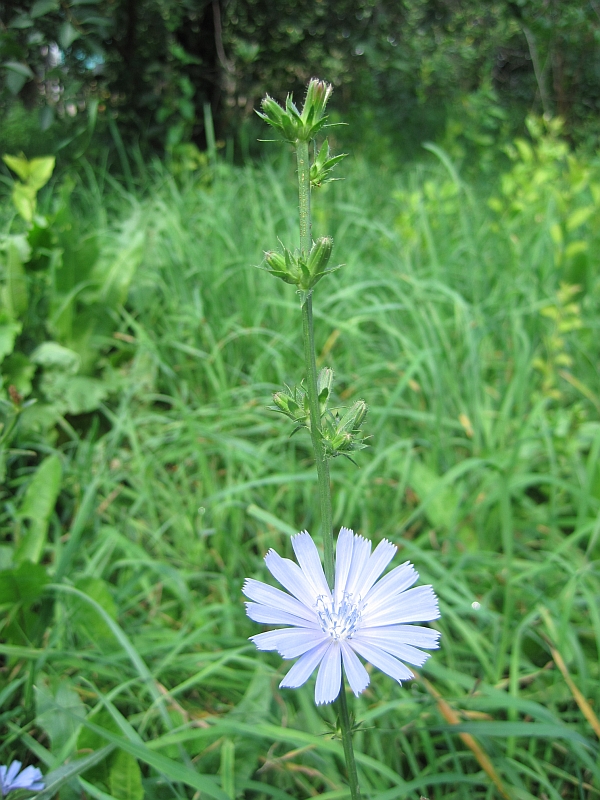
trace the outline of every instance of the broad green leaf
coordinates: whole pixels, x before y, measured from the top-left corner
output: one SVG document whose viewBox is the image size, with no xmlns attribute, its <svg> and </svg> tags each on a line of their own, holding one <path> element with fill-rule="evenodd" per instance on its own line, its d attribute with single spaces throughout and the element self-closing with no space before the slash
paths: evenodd
<svg viewBox="0 0 600 800">
<path fill-rule="evenodd" d="M 50 178 L 54 169 L 55 163 L 55 156 L 46 156 L 35 158 L 31 160 L 26 159 L 24 155 L 16 156 L 5 154 L 2 159 L 12 171 L 16 173 L 23 183 L 33 188 L 36 192 L 46 184 Z"/>
<path fill-rule="evenodd" d="M 114 755 L 110 768 L 108 782 L 108 788 L 112 796 L 118 800 L 142 800 L 144 793 L 140 768 L 135 758 L 129 753 L 119 749 Z"/>
<path fill-rule="evenodd" d="M 28 520 L 30 524 L 18 547 L 15 557 L 16 564 L 28 561 L 38 564 L 42 555 L 46 541 L 49 522 L 61 487 L 62 473 L 61 461 L 57 455 L 51 455 L 41 463 L 27 489 L 19 513 L 19 519 Z"/>
<path fill-rule="evenodd" d="M 3 301 L 10 316 L 15 319 L 19 317 L 27 310 L 28 302 L 27 277 L 23 266 L 26 259 L 22 257 L 28 253 L 23 247 L 24 237 L 12 237 L 7 241 L 6 252 L 6 278 L 2 294 Z"/>
<path fill-rule="evenodd" d="M 55 118 L 54 109 L 49 106 L 43 106 L 40 110 L 40 128 L 43 133 L 48 130 L 53 123 Z"/>
<path fill-rule="evenodd" d="M 92 783 L 79 775 L 78 782 L 85 792 L 84 796 L 91 798 L 94 800 L 114 800 L 113 796 L 102 789 L 97 785 Z"/>
<path fill-rule="evenodd" d="M 10 22 L 8 27 L 18 29 L 25 29 L 29 28 L 33 26 L 33 22 L 29 15 L 25 13 L 22 13 L 13 18 Z"/>
<path fill-rule="evenodd" d="M 27 64 L 20 62 L 11 60 L 4 62 L 3 66 L 8 69 L 22 76 L 27 79 L 33 79 L 35 76 L 33 72 Z"/>
<path fill-rule="evenodd" d="M 596 205 L 590 205 L 585 207 L 579 208 L 572 212 L 567 219 L 566 224 L 567 230 L 572 231 L 587 221 L 596 210 Z"/>
<path fill-rule="evenodd" d="M 588 251 L 589 247 L 588 241 L 578 240 L 573 242 L 569 243 L 565 249 L 565 258 L 572 258 L 580 254 Z"/>
<path fill-rule="evenodd" d="M 83 376 L 74 376 L 56 369 L 47 369 L 41 379 L 40 388 L 48 402 L 53 403 L 65 413 L 78 414 L 85 413 L 96 409 L 109 392 L 107 386 L 100 380 Z"/>
<path fill-rule="evenodd" d="M 50 12 L 58 9 L 59 5 L 58 0 L 36 0 L 31 9 L 30 14 L 32 18 L 37 18 L 45 15 Z"/>
<path fill-rule="evenodd" d="M 109 744 L 99 750 L 79 759 L 72 761 L 45 775 L 44 779 L 45 783 L 45 790 L 35 795 L 35 800 L 51 800 L 63 786 L 75 777 L 82 774 L 99 762 L 105 759 L 114 749 L 114 744 Z"/>
<path fill-rule="evenodd" d="M 231 800 L 218 785 L 215 779 L 211 776 L 199 773 L 171 759 L 154 752 L 144 743 L 133 742 L 91 723 L 86 720 L 84 724 L 88 729 L 97 734 L 107 741 L 113 743 L 139 760 L 147 764 L 174 781 L 178 781 L 216 800 Z"/>
<path fill-rule="evenodd" d="M 80 414 L 95 410 L 108 395 L 108 390 L 105 384 L 100 380 L 93 378 L 82 376 L 68 377 L 65 387 L 64 398 L 70 414 Z"/>
<path fill-rule="evenodd" d="M 26 182 L 29 176 L 29 162 L 24 155 L 18 156 L 13 156 L 5 153 L 2 157 L 2 159 L 11 170 L 16 173 L 23 182 Z"/>
<path fill-rule="evenodd" d="M 71 681 L 64 676 L 59 679 L 38 678 L 35 688 L 36 716 L 36 725 L 42 728 L 51 739 L 53 753 L 57 752 L 76 734 L 85 716 L 85 708 L 79 696 L 72 686 Z"/>
<path fill-rule="evenodd" d="M 21 322 L 11 321 L 7 321 L 3 322 L 0 322 L 0 363 L 8 354 L 12 353 L 16 337 L 20 334 L 22 326 Z"/>
<path fill-rule="evenodd" d="M 24 75 L 13 70 L 9 69 L 6 74 L 5 81 L 7 87 L 12 95 L 17 95 L 26 83 L 27 79 Z"/>
<path fill-rule="evenodd" d="M 79 357 L 77 353 L 55 342 L 48 341 L 43 343 L 36 348 L 30 356 L 32 361 L 47 369 L 54 368 L 72 374 L 77 372 L 79 365 Z"/>
<path fill-rule="evenodd" d="M 12 546 L 8 545 L 0 545 L 0 571 L 10 569 L 13 565 L 13 550 Z"/>
<path fill-rule="evenodd" d="M 25 562 L 15 569 L 0 571 L 0 605 L 12 603 L 22 603 L 26 606 L 29 606 L 40 598 L 48 581 L 46 571 L 41 565 Z"/>
<path fill-rule="evenodd" d="M 116 750 L 105 759 L 96 763 L 85 774 L 85 779 L 97 786 L 102 786 L 107 790 L 109 781 L 110 771 L 116 752 Z M 105 746 L 105 738 L 85 725 L 80 730 L 77 741 L 77 747 L 78 751 L 94 750 L 99 751 Z M 116 722 L 108 711 L 103 708 L 88 717 L 88 722 L 92 723 L 100 729 L 107 730 L 116 735 L 119 735 L 119 728 Z"/>
<path fill-rule="evenodd" d="M 19 430 L 30 435 L 41 436 L 48 436 L 62 415 L 61 410 L 52 405 L 38 402 L 22 410 L 20 414 L 19 425 Z"/>
<path fill-rule="evenodd" d="M 52 175 L 55 165 L 55 156 L 46 156 L 32 159 L 29 163 L 29 172 L 28 183 L 37 190 L 41 189 L 48 181 Z"/>
<path fill-rule="evenodd" d="M 51 600 L 42 602 L 41 598 L 49 579 L 43 566 L 26 561 L 15 569 L 8 569 L 0 572 L 0 607 L 4 606 L 4 612 L 9 611 L 8 625 L 3 626 L 0 642 L 9 644 L 28 645 L 35 642 L 42 633 L 52 613 L 53 604 Z M 16 649 L 14 655 L 18 657 Z"/>
<path fill-rule="evenodd" d="M 13 385 L 22 397 L 26 397 L 32 392 L 32 381 L 36 368 L 27 356 L 20 352 L 14 352 L 2 362 L 0 369 L 0 381 L 5 387 Z M 0 326 L 0 340 L 2 335 Z"/>
<path fill-rule="evenodd" d="M 15 182 L 13 186 L 12 195 L 12 200 L 15 207 L 22 218 L 27 222 L 31 223 L 36 210 L 36 199 L 37 191 L 34 186 L 25 183 Z"/>
<path fill-rule="evenodd" d="M 28 239 L 29 234 L 17 234 L 8 236 L 5 240 L 4 249 L 8 249 L 8 245 L 15 247 L 21 261 L 25 264 L 30 261 L 32 253 L 32 248 Z"/>
<path fill-rule="evenodd" d="M 60 46 L 64 49 L 68 49 L 75 40 L 81 35 L 71 23 L 67 21 L 62 24 L 59 30 L 58 37 Z"/>
</svg>

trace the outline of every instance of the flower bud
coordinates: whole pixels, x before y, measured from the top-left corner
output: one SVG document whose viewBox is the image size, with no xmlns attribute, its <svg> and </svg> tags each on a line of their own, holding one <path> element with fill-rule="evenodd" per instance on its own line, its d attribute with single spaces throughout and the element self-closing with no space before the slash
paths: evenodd
<svg viewBox="0 0 600 800">
<path fill-rule="evenodd" d="M 340 265 L 333 267 L 327 267 L 328 262 L 332 253 L 333 242 L 330 237 L 320 237 L 313 245 L 305 264 L 302 259 L 298 259 L 298 264 L 301 274 L 301 278 L 297 285 L 301 291 L 310 292 L 323 276 L 338 269 Z"/>
<path fill-rule="evenodd" d="M 323 421 L 322 433 L 326 454 L 330 457 L 343 455 L 352 460 L 348 454 L 353 451 L 363 449 L 367 446 L 364 439 L 361 435 L 360 427 L 366 418 L 367 406 L 365 402 L 361 400 L 354 403 L 350 409 L 340 418 L 339 413 L 327 413 Z"/>
<path fill-rule="evenodd" d="M 291 108 L 286 107 L 286 111 L 272 98 L 267 94 L 261 103 L 264 113 L 256 112 L 262 119 L 277 130 L 283 137 L 287 141 L 293 144 L 297 139 L 298 120 L 300 119 L 299 113 L 295 109 L 295 114 L 291 113 Z M 287 99 L 291 101 L 289 95 Z"/>
<path fill-rule="evenodd" d="M 300 427 L 309 427 L 309 413 L 308 397 L 305 390 L 302 386 L 297 386 L 293 388 L 286 386 L 287 391 L 277 392 L 273 394 L 273 399 L 275 406 L 271 410 L 281 412 Z"/>
<path fill-rule="evenodd" d="M 273 275 L 288 283 L 296 286 L 302 295 L 308 296 L 314 287 L 323 276 L 339 268 L 340 265 L 333 267 L 327 266 L 332 251 L 333 243 L 331 237 L 321 237 L 313 245 L 306 260 L 297 250 L 294 254 L 284 247 L 283 254 L 276 251 L 265 251 L 265 269 Z"/>
<path fill-rule="evenodd" d="M 273 400 L 278 410 L 287 415 L 289 414 L 289 397 L 283 392 L 278 392 L 273 394 Z"/>
<path fill-rule="evenodd" d="M 288 250 L 284 248 L 284 255 L 274 251 L 269 251 L 265 253 L 265 259 L 267 271 L 289 284 L 298 285 L 300 278 L 300 271 L 298 267 L 297 261 L 294 257 Z"/>
<path fill-rule="evenodd" d="M 324 122 L 324 111 L 329 98 L 333 90 L 332 86 L 324 81 L 314 78 L 310 80 L 301 116 L 302 121 L 305 125 L 315 127 L 322 119 Z"/>
<path fill-rule="evenodd" d="M 284 110 L 271 96 L 266 95 L 261 104 L 263 111 L 257 113 L 262 119 L 277 130 L 285 140 L 294 145 L 301 141 L 310 141 L 325 124 L 327 119 L 324 113 L 326 105 L 332 91 L 331 85 L 313 78 L 309 84 L 305 101 L 301 114 L 292 100 L 291 94 L 287 96 Z"/>
<path fill-rule="evenodd" d="M 324 273 L 331 255 L 333 244 L 331 237 L 320 237 L 313 245 L 309 254 L 307 263 L 307 267 L 311 277 L 315 277 Z"/>
<path fill-rule="evenodd" d="M 359 400 L 352 405 L 352 406 L 342 419 L 340 425 L 342 429 L 352 432 L 358 432 L 366 417 L 368 410 L 367 404 L 363 401 Z"/>
</svg>

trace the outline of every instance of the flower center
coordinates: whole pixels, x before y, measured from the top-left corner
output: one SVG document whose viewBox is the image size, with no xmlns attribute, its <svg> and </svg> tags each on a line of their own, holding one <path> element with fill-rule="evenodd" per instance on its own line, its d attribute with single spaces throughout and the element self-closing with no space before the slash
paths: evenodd
<svg viewBox="0 0 600 800">
<path fill-rule="evenodd" d="M 338 603 L 324 595 L 318 597 L 316 603 L 316 611 L 323 631 L 333 639 L 340 640 L 351 638 L 356 631 L 360 623 L 361 616 L 358 603 L 354 603 L 351 594 L 345 593 Z"/>
</svg>

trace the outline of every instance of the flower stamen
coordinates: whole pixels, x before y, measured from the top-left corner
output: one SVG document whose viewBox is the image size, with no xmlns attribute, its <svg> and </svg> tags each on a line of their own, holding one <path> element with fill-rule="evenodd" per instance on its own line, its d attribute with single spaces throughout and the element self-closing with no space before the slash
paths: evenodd
<svg viewBox="0 0 600 800">
<path fill-rule="evenodd" d="M 339 602 L 321 594 L 316 601 L 315 608 L 322 630 L 334 640 L 344 640 L 352 637 L 358 628 L 361 620 L 360 603 L 354 603 L 352 595 L 345 592 Z"/>
</svg>

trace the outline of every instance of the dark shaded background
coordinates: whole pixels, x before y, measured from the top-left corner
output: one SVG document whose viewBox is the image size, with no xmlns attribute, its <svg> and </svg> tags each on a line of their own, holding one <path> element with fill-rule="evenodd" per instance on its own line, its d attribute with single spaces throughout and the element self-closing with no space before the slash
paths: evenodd
<svg viewBox="0 0 600 800">
<path fill-rule="evenodd" d="M 529 111 L 563 116 L 569 138 L 595 146 L 600 106 L 600 4 L 593 0 L 404 0 L 276 0 L 39 0 L 0 3 L 0 34 L 2 150 L 63 151 L 79 152 L 95 143 L 114 140 L 115 122 L 122 140 L 158 154 L 189 141 L 204 149 L 208 143 L 206 104 L 210 107 L 219 146 L 228 141 L 236 159 L 250 151 L 254 140 L 252 111 L 266 91 L 281 100 L 291 90 L 298 99 L 312 74 L 327 79 L 336 86 L 335 109 L 354 125 L 337 135 L 359 139 L 365 147 L 401 147 L 405 153 L 429 138 L 461 136 L 482 148 L 521 128 Z"/>
</svg>

